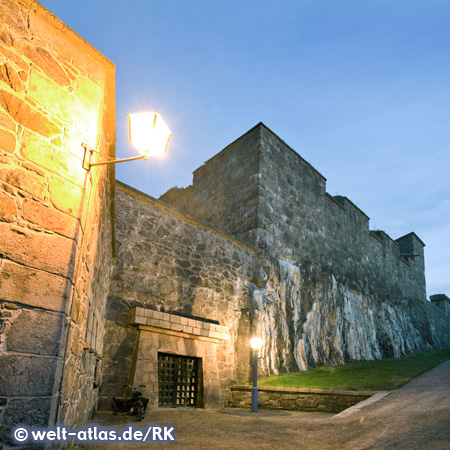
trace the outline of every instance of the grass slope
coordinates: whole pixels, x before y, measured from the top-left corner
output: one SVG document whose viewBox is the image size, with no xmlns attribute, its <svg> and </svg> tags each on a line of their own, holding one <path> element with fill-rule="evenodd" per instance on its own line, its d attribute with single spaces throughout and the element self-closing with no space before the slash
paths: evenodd
<svg viewBox="0 0 450 450">
<path fill-rule="evenodd" d="M 258 380 L 258 386 L 268 386 L 329 389 L 362 390 L 392 390 L 400 387 L 413 378 L 450 358 L 450 349 L 417 351 L 400 358 L 388 358 L 370 361 L 353 361 L 344 365 L 325 367 L 321 367 L 307 371 L 270 376 Z"/>
</svg>

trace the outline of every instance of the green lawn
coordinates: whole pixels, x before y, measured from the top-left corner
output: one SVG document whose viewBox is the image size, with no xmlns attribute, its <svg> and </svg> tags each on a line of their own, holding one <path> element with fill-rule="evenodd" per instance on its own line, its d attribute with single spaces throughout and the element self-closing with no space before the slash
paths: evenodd
<svg viewBox="0 0 450 450">
<path fill-rule="evenodd" d="M 343 365 L 327 367 L 321 367 L 307 371 L 272 376 L 258 380 L 258 386 L 271 386 L 328 389 L 363 390 L 392 390 L 400 387 L 413 378 L 450 358 L 450 348 L 441 350 L 432 350 L 415 352 L 400 358 L 388 358 L 371 361 L 353 361 Z"/>
</svg>

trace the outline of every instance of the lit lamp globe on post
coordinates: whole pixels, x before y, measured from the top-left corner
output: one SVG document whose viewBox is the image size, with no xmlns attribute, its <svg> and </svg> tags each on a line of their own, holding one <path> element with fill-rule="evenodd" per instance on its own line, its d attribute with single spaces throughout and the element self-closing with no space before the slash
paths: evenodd
<svg viewBox="0 0 450 450">
<path fill-rule="evenodd" d="M 251 412 L 257 412 L 258 395 L 257 382 L 258 355 L 259 351 L 262 346 L 262 342 L 261 338 L 257 337 L 253 337 L 250 341 L 250 345 L 252 349 L 253 353 L 253 383 L 251 401 Z"/>
</svg>

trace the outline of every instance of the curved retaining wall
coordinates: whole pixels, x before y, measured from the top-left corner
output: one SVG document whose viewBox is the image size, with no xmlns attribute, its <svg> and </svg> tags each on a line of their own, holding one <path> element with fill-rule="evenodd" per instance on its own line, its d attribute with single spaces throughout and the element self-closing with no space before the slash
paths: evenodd
<svg viewBox="0 0 450 450">
<path fill-rule="evenodd" d="M 258 407 L 262 409 L 283 410 L 292 410 L 310 412 L 338 413 L 356 404 L 369 398 L 377 393 L 372 391 L 352 391 L 298 388 L 289 388 L 264 386 L 258 388 Z M 236 385 L 231 387 L 231 400 L 228 406 L 238 408 L 251 408 L 251 395 L 252 387 L 245 385 Z"/>
</svg>

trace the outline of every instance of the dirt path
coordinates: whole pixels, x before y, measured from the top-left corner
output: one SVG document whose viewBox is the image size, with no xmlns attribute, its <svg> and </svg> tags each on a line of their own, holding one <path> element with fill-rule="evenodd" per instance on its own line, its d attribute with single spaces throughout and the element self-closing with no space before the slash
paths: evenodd
<svg viewBox="0 0 450 450">
<path fill-rule="evenodd" d="M 169 448 L 198 449 L 301 449 L 336 450 L 365 449 L 446 450 L 450 449 L 450 360 L 415 379 L 402 388 L 393 392 L 381 400 L 353 413 L 339 416 L 283 411 L 260 411 L 256 413 L 242 410 L 227 409 L 221 410 L 200 410 L 162 409 L 150 412 L 143 422 L 130 422 L 129 417 L 100 414 L 94 419 L 94 423 L 119 429 L 130 425 L 146 427 L 152 424 L 161 426 L 169 425 L 174 427 L 176 442 L 163 445 Z M 130 448 L 142 449 L 149 444 L 93 444 L 81 446 L 92 450 Z"/>
</svg>

